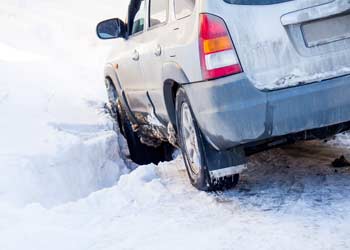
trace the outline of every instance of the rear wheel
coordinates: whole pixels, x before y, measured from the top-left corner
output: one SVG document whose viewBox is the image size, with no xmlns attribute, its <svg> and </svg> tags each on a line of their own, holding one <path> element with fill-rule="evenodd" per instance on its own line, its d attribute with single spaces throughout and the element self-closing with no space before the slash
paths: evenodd
<svg viewBox="0 0 350 250">
<path fill-rule="evenodd" d="M 109 94 L 110 109 L 113 117 L 118 123 L 121 132 L 125 138 L 127 142 L 129 150 L 131 160 L 139 165 L 143 165 L 152 163 L 157 164 L 160 162 L 172 160 L 173 147 L 168 143 L 164 142 L 158 147 L 154 147 L 148 146 L 142 143 L 140 138 L 137 132 L 133 131 L 132 125 L 124 108 L 120 101 L 117 93 L 113 85 L 111 83 L 110 88 L 114 88 L 108 92 L 114 91 L 116 94 Z M 113 96 L 117 99 L 114 100 Z"/>
<path fill-rule="evenodd" d="M 236 186 L 239 180 L 239 175 L 237 174 L 230 176 L 217 179 L 212 179 L 210 175 L 205 152 L 205 144 L 207 143 L 203 137 L 199 128 L 194 118 L 193 112 L 189 103 L 188 99 L 184 90 L 180 89 L 177 94 L 176 99 L 176 108 L 177 120 L 178 138 L 188 174 L 190 180 L 193 186 L 200 190 L 207 191 L 212 191 L 230 188 Z"/>
</svg>

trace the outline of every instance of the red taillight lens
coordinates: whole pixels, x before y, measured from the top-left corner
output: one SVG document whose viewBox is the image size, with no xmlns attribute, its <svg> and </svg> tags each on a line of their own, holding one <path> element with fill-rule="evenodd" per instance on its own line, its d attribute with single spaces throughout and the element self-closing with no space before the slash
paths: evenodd
<svg viewBox="0 0 350 250">
<path fill-rule="evenodd" d="M 225 22 L 220 18 L 216 16 L 208 14 L 200 14 L 200 32 L 199 43 L 201 64 L 203 79 L 208 80 L 213 79 L 234 74 L 241 73 L 242 69 L 236 52 L 226 26 Z"/>
</svg>

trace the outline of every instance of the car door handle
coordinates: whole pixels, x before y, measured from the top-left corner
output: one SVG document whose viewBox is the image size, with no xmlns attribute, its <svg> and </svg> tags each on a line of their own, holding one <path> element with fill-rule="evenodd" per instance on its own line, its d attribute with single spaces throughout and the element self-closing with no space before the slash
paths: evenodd
<svg viewBox="0 0 350 250">
<path fill-rule="evenodd" d="M 136 50 L 134 50 L 132 59 L 135 61 L 138 61 L 140 58 L 139 52 Z"/>
<path fill-rule="evenodd" d="M 162 52 L 161 46 L 159 45 L 158 44 L 155 50 L 154 53 L 156 56 L 161 56 Z"/>
</svg>

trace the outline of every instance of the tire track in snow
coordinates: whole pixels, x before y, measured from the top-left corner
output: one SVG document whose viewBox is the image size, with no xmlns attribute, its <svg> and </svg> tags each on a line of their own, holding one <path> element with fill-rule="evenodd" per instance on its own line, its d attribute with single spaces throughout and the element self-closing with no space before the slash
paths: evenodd
<svg viewBox="0 0 350 250">
<path fill-rule="evenodd" d="M 350 168 L 339 169 L 338 172 L 330 165 L 332 161 L 341 155 L 349 156 L 349 149 L 342 147 L 335 147 L 331 145 L 319 142 L 306 142 L 283 148 L 261 153 L 252 157 L 249 162 L 247 171 L 242 174 L 241 181 L 236 189 L 213 194 L 218 203 L 224 203 L 227 207 L 238 202 L 242 206 L 253 207 L 262 211 L 270 211 L 278 213 L 288 213 L 306 204 L 309 209 L 321 210 L 332 215 L 332 206 L 350 196 L 347 191 L 350 189 Z"/>
</svg>

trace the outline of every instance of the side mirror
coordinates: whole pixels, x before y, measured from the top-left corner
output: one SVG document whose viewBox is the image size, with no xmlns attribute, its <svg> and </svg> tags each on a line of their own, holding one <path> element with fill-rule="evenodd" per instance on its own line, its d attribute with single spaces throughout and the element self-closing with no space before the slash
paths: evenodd
<svg viewBox="0 0 350 250">
<path fill-rule="evenodd" d="M 113 18 L 115 19 L 111 19 L 100 22 L 97 26 L 96 33 L 97 31 L 97 35 L 100 39 L 107 40 L 105 39 L 125 38 L 126 36 L 126 24 L 121 20 L 117 18 Z"/>
</svg>

